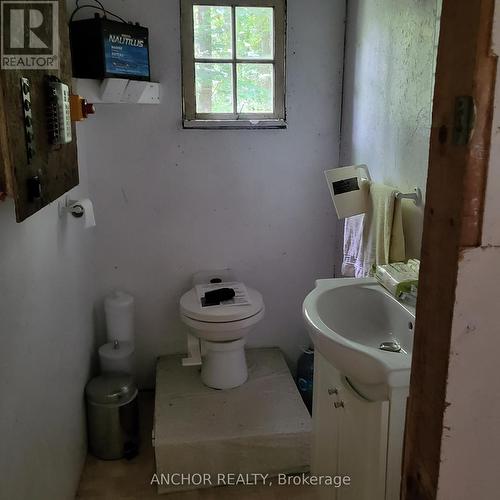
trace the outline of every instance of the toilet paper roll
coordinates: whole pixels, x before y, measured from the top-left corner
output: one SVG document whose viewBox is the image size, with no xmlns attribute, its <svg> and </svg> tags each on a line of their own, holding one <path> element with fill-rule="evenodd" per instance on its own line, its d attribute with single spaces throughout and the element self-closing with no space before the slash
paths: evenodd
<svg viewBox="0 0 500 500">
<path fill-rule="evenodd" d="M 70 205 L 69 209 L 74 215 L 78 217 L 83 216 L 84 220 L 84 227 L 87 229 L 96 226 L 93 204 L 91 200 L 86 198 L 75 202 Z M 83 214 L 80 213 L 83 212 Z"/>
<path fill-rule="evenodd" d="M 116 340 L 123 342 L 130 342 L 133 346 L 135 342 L 134 335 L 134 297 L 127 293 L 120 291 L 115 291 L 105 298 L 105 311 L 107 331 L 107 336 L 108 342 L 112 342 Z"/>
<path fill-rule="evenodd" d="M 101 373 L 120 372 L 129 374 L 135 376 L 135 350 L 133 345 L 128 342 L 120 342 L 116 341 L 114 342 L 106 343 L 99 348 L 99 357 Z"/>
</svg>

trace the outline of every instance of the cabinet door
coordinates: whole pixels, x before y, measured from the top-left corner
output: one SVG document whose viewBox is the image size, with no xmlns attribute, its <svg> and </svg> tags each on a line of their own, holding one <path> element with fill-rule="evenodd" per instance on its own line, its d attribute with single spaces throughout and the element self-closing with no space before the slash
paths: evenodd
<svg viewBox="0 0 500 500">
<path fill-rule="evenodd" d="M 339 421 L 338 440 L 339 453 L 338 466 L 338 474 L 350 476 L 351 480 L 350 486 L 341 488 L 338 492 L 338 500 L 384 500 L 385 492 L 385 477 L 387 442 L 388 410 L 388 402 L 370 402 L 358 395 L 345 377 L 342 377 L 339 396 L 341 405 L 337 410 L 337 417 Z"/>
<path fill-rule="evenodd" d="M 315 360 L 313 406 L 313 433 L 312 462 L 311 471 L 314 476 L 336 476 L 338 470 L 339 436 L 340 414 L 334 404 L 338 401 L 341 385 L 340 373 L 324 359 L 320 354 L 316 351 Z M 321 500 L 337 500 L 337 489 L 330 487 L 320 487 L 319 491 Z"/>
</svg>

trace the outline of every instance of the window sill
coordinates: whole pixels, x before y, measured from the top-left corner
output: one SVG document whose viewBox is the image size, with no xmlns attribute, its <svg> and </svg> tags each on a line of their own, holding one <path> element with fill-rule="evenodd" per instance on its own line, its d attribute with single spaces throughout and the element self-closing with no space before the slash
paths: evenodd
<svg viewBox="0 0 500 500">
<path fill-rule="evenodd" d="M 260 130 L 258 129 L 286 129 L 287 125 L 286 121 L 281 119 L 271 119 L 249 120 L 244 119 L 238 120 L 224 120 L 197 119 L 193 120 L 183 120 L 183 129 L 212 129 L 216 130 L 233 129 Z"/>
</svg>

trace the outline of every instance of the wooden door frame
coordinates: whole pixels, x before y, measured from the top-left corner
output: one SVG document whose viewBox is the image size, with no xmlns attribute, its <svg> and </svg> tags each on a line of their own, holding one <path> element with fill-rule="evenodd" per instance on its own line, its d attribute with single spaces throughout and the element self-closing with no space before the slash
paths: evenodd
<svg viewBox="0 0 500 500">
<path fill-rule="evenodd" d="M 421 269 L 409 399 L 407 412 L 401 498 L 405 500 L 432 500 L 437 496 L 444 413 L 447 405 L 446 394 L 451 335 L 458 267 L 463 251 L 469 248 L 480 246 L 484 206 L 485 188 L 489 158 L 496 74 L 497 58 L 491 51 L 491 40 L 495 0 L 443 0 L 434 100 L 421 261 Z M 473 130 L 467 143 L 459 146 L 454 140 L 456 98 L 471 95 L 475 105 L 475 121 Z"/>
</svg>

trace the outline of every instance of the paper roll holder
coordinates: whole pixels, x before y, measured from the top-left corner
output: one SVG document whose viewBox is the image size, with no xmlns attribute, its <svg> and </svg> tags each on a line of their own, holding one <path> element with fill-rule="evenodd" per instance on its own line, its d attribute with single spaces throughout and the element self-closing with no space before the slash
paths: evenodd
<svg viewBox="0 0 500 500">
<path fill-rule="evenodd" d="M 59 217 L 63 217 L 64 215 L 69 214 L 76 218 L 82 218 L 85 214 L 85 210 L 82 204 L 77 200 L 73 200 L 68 197 L 66 197 L 64 201 L 59 203 L 58 207 L 59 213 Z"/>
</svg>

